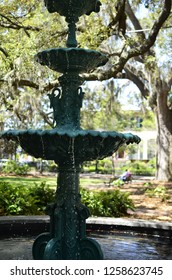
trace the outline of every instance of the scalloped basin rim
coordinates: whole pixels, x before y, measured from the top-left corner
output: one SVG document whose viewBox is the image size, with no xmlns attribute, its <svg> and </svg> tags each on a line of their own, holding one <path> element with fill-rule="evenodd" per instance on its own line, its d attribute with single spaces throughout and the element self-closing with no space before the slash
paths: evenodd
<svg viewBox="0 0 172 280">
<path fill-rule="evenodd" d="M 95 50 L 82 48 L 73 48 L 75 47 L 68 48 L 64 48 L 60 47 L 62 48 L 51 48 L 41 51 L 38 52 L 38 54 L 43 52 L 56 51 L 69 52 L 73 51 L 78 52 L 93 53 L 100 54 L 106 57 L 106 55 L 101 52 Z"/>
<path fill-rule="evenodd" d="M 35 60 L 42 65 L 46 65 L 47 66 L 51 69 L 62 73 L 68 72 L 75 71 L 79 73 L 86 72 L 88 72 L 98 67 L 103 66 L 108 62 L 108 59 L 106 55 L 98 51 L 94 50 L 79 48 L 52 48 L 38 52 L 35 56 Z"/>
<path fill-rule="evenodd" d="M 3 138 L 12 136 L 16 137 L 28 134 L 29 135 L 38 135 L 41 137 L 43 137 L 47 135 L 57 135 L 61 136 L 65 135 L 71 138 L 75 138 L 78 136 L 83 136 L 90 135 L 94 137 L 98 137 L 97 136 L 104 138 L 109 137 L 117 138 L 116 137 L 120 138 L 124 140 L 124 142 L 134 142 L 138 143 L 142 140 L 136 135 L 131 134 L 133 133 L 120 133 L 113 131 L 105 131 L 85 130 L 74 130 L 70 131 L 61 129 L 43 130 L 37 130 L 29 129 L 27 130 L 9 130 L 1 133 L 0 136 L 1 137 Z"/>
<path fill-rule="evenodd" d="M 42 158 L 48 160 L 54 160 L 56 163 L 65 165 L 70 167 L 71 160 L 75 159 L 75 164 L 79 164 L 83 162 L 98 159 L 102 159 L 111 155 L 118 150 L 119 147 L 124 144 L 136 143 L 140 143 L 140 138 L 137 136 L 130 133 L 126 133 L 124 134 L 113 131 L 107 131 L 79 130 L 70 130 L 64 129 L 56 129 L 58 128 L 50 130 L 9 130 L 5 132 L 1 133 L 1 138 L 10 139 L 18 142 L 25 152 L 37 158 Z"/>
</svg>

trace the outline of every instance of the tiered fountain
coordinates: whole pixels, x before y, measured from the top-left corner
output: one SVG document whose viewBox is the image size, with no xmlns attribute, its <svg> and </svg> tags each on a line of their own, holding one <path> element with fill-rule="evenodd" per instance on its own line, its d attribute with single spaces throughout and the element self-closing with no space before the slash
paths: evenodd
<svg viewBox="0 0 172 280">
<path fill-rule="evenodd" d="M 50 216 L 50 232 L 41 234 L 38 236 L 33 245 L 33 255 L 34 259 L 56 259 L 60 260 L 71 259 L 103 259 L 103 255 L 99 245 L 95 240 L 86 237 L 86 220 L 89 216 L 89 211 L 81 202 L 79 190 L 79 179 L 80 165 L 85 161 L 89 161 L 97 159 L 102 159 L 113 154 L 122 144 L 139 143 L 140 139 L 138 136 L 130 134 L 123 134 L 115 132 L 103 132 L 87 130 L 83 130 L 80 126 L 80 111 L 84 94 L 82 90 L 81 86 L 84 81 L 80 74 L 86 73 L 106 64 L 108 59 L 105 55 L 97 51 L 77 48 L 76 32 L 76 23 L 80 17 L 84 14 L 88 15 L 92 12 L 99 12 L 101 3 L 97 0 L 44 0 L 46 7 L 50 13 L 56 12 L 65 17 L 69 27 L 67 43 L 67 48 L 58 48 L 50 49 L 40 52 L 36 55 L 36 59 L 40 64 L 45 65 L 55 71 L 63 73 L 59 80 L 61 88 L 55 88 L 49 96 L 50 100 L 50 105 L 53 109 L 56 128 L 49 130 L 11 130 L 1 133 L 1 138 L 16 140 L 26 152 L 34 157 L 49 160 L 54 160 L 58 167 L 58 175 L 56 197 L 54 204 L 47 207 L 47 211 Z"/>
</svg>

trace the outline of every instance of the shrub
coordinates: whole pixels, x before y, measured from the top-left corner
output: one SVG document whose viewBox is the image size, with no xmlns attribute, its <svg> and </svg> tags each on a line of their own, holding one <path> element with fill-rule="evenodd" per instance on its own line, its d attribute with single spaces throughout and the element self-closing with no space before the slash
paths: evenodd
<svg viewBox="0 0 172 280">
<path fill-rule="evenodd" d="M 48 163 L 47 170 L 48 168 L 48 172 L 57 172 L 58 168 L 56 163 L 53 161 L 49 161 Z"/>
<path fill-rule="evenodd" d="M 143 161 L 138 161 L 130 162 L 130 161 L 126 163 L 126 165 L 121 168 L 122 173 L 124 170 L 128 169 L 130 170 L 132 174 L 139 175 L 153 175 L 155 174 L 155 170 L 154 161 L 152 160 L 147 163 Z"/>
<path fill-rule="evenodd" d="M 166 187 L 162 186 L 157 186 L 156 188 L 150 189 L 148 188 L 145 192 L 145 194 L 149 196 L 150 197 L 157 197 L 161 198 L 161 201 L 167 201 L 165 200 L 169 199 L 169 197 Z"/>
<path fill-rule="evenodd" d="M 106 191 L 91 191 L 91 192 L 85 189 L 81 189 L 81 195 L 83 204 L 85 204 L 89 209 L 91 213 L 91 215 L 96 216 L 114 217 L 118 217 L 123 216 L 127 214 L 127 210 L 130 209 L 134 210 L 134 205 L 132 201 L 129 197 L 129 193 L 127 192 L 121 192 L 119 189 Z"/>
<path fill-rule="evenodd" d="M 96 160 L 89 162 L 84 162 L 83 167 L 82 165 L 83 172 L 94 172 L 104 174 L 109 174 L 107 173 L 111 174 L 112 172 L 112 161 L 108 158 L 104 158 L 106 159 L 98 160 L 96 162 Z"/>
<path fill-rule="evenodd" d="M 32 187 L 22 186 L 24 185 L 12 186 L 10 183 L 6 182 L 0 182 L 0 215 L 36 215 L 43 214 L 45 213 L 45 209 L 47 204 L 52 202 L 54 197 L 55 191 L 48 186 L 47 187 L 45 182 L 42 182 L 40 185 L 36 184 Z"/>
<path fill-rule="evenodd" d="M 13 160 L 9 161 L 8 161 L 2 169 L 2 172 L 6 174 L 24 175 L 28 173 L 30 171 L 30 167 L 26 164 L 22 164 Z"/>
<path fill-rule="evenodd" d="M 115 187 L 120 187 L 124 185 L 124 181 L 120 180 L 122 179 L 116 179 L 118 180 L 114 180 L 112 183 L 112 185 L 117 186 Z"/>
<path fill-rule="evenodd" d="M 22 186 L 24 185 L 13 186 L 7 182 L 0 182 L 0 215 L 41 215 L 45 213 L 45 209 L 48 204 L 54 202 L 55 190 L 46 185 L 46 182 L 42 182 L 41 184 L 36 184 L 32 187 Z M 126 215 L 128 209 L 135 209 L 132 201 L 129 197 L 129 193 L 124 193 L 119 190 L 99 191 L 89 191 L 85 189 L 81 189 L 82 202 L 90 209 L 91 215 L 95 216 L 118 217 Z"/>
</svg>

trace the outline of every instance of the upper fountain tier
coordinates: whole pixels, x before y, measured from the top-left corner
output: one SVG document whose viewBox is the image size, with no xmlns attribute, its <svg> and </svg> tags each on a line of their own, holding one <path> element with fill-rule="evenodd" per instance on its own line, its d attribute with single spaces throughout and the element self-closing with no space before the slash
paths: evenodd
<svg viewBox="0 0 172 280">
<path fill-rule="evenodd" d="M 101 3 L 97 0 L 44 0 L 46 7 L 50 13 L 57 12 L 61 15 L 65 17 L 69 27 L 68 32 L 68 36 L 66 44 L 67 48 L 54 48 L 45 50 L 38 53 L 35 57 L 36 61 L 42 65 L 46 65 L 51 69 L 58 72 L 63 73 L 69 73 L 73 72 L 78 74 L 83 73 L 87 73 L 91 71 L 96 69 L 97 67 L 105 65 L 109 59 L 105 55 L 97 51 L 79 48 L 77 48 L 76 29 L 76 23 L 81 15 L 86 14 L 88 15 L 92 12 L 99 12 Z"/>
<path fill-rule="evenodd" d="M 48 49 L 38 53 L 35 57 L 36 61 L 40 63 L 41 65 L 45 65 L 49 67 L 49 68 L 58 72 L 65 73 L 74 72 L 78 74 L 80 73 L 89 72 L 97 68 L 97 67 L 105 65 L 108 60 L 108 58 L 103 54 L 97 51 L 92 50 L 88 50 L 80 48 L 56 48 L 52 49 Z"/>
<path fill-rule="evenodd" d="M 65 16 L 67 22 L 69 23 L 73 22 L 77 22 L 79 17 L 83 15 L 84 14 L 88 15 L 92 13 L 90 12 L 99 12 L 101 4 L 100 1 L 96 0 L 44 0 L 45 4 L 45 5 L 50 13 L 52 13 L 56 12 L 63 16 Z"/>
</svg>

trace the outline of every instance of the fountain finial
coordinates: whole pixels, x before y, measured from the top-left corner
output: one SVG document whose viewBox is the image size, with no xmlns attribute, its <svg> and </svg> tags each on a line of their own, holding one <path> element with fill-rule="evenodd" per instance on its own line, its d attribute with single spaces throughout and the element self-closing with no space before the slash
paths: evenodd
<svg viewBox="0 0 172 280">
<path fill-rule="evenodd" d="M 100 11 L 101 2 L 98 0 L 44 0 L 45 5 L 47 9 L 50 13 L 52 13 L 56 12 L 63 16 L 65 16 L 66 21 L 68 24 L 69 29 L 68 32 L 67 46 L 68 48 L 77 47 L 76 32 L 76 22 L 78 22 L 80 16 L 84 14 L 88 15 L 93 12 L 97 12 L 96 13 Z"/>
<path fill-rule="evenodd" d="M 57 12 L 58 13 L 62 16 L 65 16 L 66 20 L 68 23 L 73 22 L 77 22 L 80 16 L 81 16 L 84 14 L 89 15 L 93 12 L 94 12 L 98 13 L 100 10 L 101 2 L 98 0 L 44 0 L 45 5 L 48 11 L 51 13 Z"/>
</svg>

